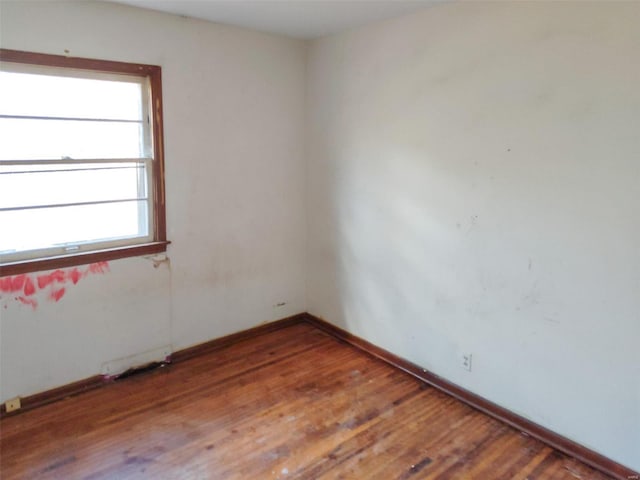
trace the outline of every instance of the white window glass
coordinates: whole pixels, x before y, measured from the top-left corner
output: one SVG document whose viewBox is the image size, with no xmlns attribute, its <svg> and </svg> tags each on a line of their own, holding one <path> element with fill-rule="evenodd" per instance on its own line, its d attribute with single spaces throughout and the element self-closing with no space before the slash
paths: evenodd
<svg viewBox="0 0 640 480">
<path fill-rule="evenodd" d="M 0 75 L 0 252 L 3 262 L 152 241 L 153 227 L 152 200 L 149 195 L 152 183 L 152 152 L 147 79 L 142 77 L 54 68 L 2 64 Z"/>
</svg>

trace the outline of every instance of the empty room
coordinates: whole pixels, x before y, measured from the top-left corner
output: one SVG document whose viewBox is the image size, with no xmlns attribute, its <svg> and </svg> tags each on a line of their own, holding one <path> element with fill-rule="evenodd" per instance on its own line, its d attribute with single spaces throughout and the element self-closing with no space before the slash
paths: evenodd
<svg viewBox="0 0 640 480">
<path fill-rule="evenodd" d="M 0 473 L 1 479 L 521 479 L 640 480 L 640 1 L 284 0 L 206 0 L 30 1 L 0 0 Z"/>
</svg>

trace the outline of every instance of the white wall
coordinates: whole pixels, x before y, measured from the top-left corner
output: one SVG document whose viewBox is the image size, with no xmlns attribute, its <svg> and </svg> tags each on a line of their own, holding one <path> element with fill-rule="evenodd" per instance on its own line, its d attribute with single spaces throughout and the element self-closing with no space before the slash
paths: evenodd
<svg viewBox="0 0 640 480">
<path fill-rule="evenodd" d="M 413 15 L 313 42 L 310 52 L 308 102 L 309 124 L 308 206 L 309 263 L 308 301 L 309 310 L 486 398 L 635 469 L 640 469 L 640 222 L 640 3 L 506 2 L 464 2 L 436 7 Z M 473 371 L 468 373 L 459 366 L 461 352 L 473 353 Z"/>
<path fill-rule="evenodd" d="M 169 345 L 174 350 L 305 310 L 305 217 L 308 223 L 309 310 L 499 404 L 632 467 L 640 469 L 640 366 L 637 353 L 640 334 L 640 138 L 637 125 L 640 104 L 639 3 L 463 3 L 436 7 L 421 13 L 312 43 L 308 65 L 308 93 L 305 107 L 305 43 L 184 18 L 94 2 L 1 2 L 0 44 L 6 48 L 157 64 L 163 66 L 170 267 L 139 258 L 111 262 L 109 273 L 86 276 L 57 303 L 42 297 L 36 311 L 6 296 L 0 300 L 1 399 L 34 393 L 98 373 L 105 362 Z M 458 366 L 460 352 L 475 355 L 471 374 Z M 303 128 L 305 110 L 308 117 L 306 166 Z M 308 196 L 303 195 L 306 167 Z"/>
<path fill-rule="evenodd" d="M 27 395 L 100 373 L 103 363 L 166 346 L 178 349 L 305 310 L 304 136 L 305 44 L 295 40 L 184 18 L 100 2 L 2 2 L 0 9 L 0 43 L 3 48 L 60 54 L 67 50 L 75 56 L 155 64 L 163 67 L 168 232 L 170 267 L 139 258 L 111 262 L 109 273 L 88 276 L 75 285 L 70 285 L 60 302 L 48 301 L 44 292 L 35 311 L 5 294 L 0 301 L 1 399 Z"/>
</svg>

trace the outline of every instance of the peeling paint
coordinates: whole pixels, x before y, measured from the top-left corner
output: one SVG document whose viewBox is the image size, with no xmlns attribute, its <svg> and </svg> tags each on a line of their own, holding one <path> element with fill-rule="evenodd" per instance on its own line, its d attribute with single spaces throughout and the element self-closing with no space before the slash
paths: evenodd
<svg viewBox="0 0 640 480">
<path fill-rule="evenodd" d="M 165 264 L 169 266 L 170 268 L 170 261 L 169 257 L 165 254 L 156 254 L 158 255 L 154 255 L 145 257 L 145 259 L 149 260 L 153 263 L 153 267 L 157 269 L 160 265 Z"/>
</svg>

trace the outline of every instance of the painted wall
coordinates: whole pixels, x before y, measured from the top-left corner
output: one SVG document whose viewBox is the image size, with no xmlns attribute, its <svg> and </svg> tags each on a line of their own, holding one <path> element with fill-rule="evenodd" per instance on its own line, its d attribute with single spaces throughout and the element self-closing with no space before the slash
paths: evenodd
<svg viewBox="0 0 640 480">
<path fill-rule="evenodd" d="M 116 261 L 92 271 L 84 266 L 76 283 L 71 268 L 57 281 L 38 289 L 36 309 L 5 293 L 0 301 L 0 399 L 27 395 L 96 374 L 110 361 L 164 348 L 178 349 L 305 310 L 305 267 L 309 274 L 309 310 L 518 413 L 636 469 L 640 468 L 640 368 L 636 345 L 640 334 L 640 138 L 636 121 L 640 110 L 639 3 L 465 3 L 441 6 L 410 16 L 311 43 L 305 94 L 305 43 L 194 20 L 95 2 L 4 2 L 0 5 L 0 44 L 6 48 L 157 64 L 163 66 L 170 264 L 139 258 Z M 472 373 L 459 368 L 461 353 L 473 353 Z M 305 258 L 305 221 L 310 248 Z M 305 166 L 305 111 L 307 119 Z"/>
<path fill-rule="evenodd" d="M 435 7 L 414 15 L 315 41 L 311 46 L 308 71 L 309 157 L 308 174 L 309 310 L 490 400 L 635 469 L 640 469 L 640 174 L 640 3 L 587 2 L 464 2 Z M 471 373 L 460 367 L 462 352 L 473 354 Z"/>
<path fill-rule="evenodd" d="M 298 41 L 200 21 L 99 2 L 2 2 L 0 9 L 0 45 L 6 48 L 76 56 L 156 64 L 163 67 L 168 237 L 172 242 L 167 253 L 170 261 L 155 268 L 152 261 L 142 258 L 114 261 L 102 272 L 87 274 L 74 283 L 70 269 L 57 281 L 36 292 L 37 308 L 20 303 L 18 293 L 2 295 L 0 302 L 1 399 L 27 395 L 101 373 L 105 363 L 169 346 L 175 350 L 305 310 L 304 123 L 305 62 L 306 44 Z M 49 296 L 65 287 L 65 293 L 57 302 Z M 33 284 L 46 272 L 32 275 Z"/>
</svg>

